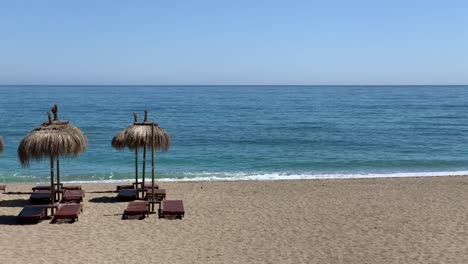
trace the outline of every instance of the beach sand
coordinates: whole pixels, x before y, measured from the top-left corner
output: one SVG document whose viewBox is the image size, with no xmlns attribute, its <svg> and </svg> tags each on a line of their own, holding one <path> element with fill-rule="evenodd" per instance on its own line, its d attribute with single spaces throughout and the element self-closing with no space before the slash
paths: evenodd
<svg viewBox="0 0 468 264">
<path fill-rule="evenodd" d="M 79 221 L 72 224 L 50 224 L 50 219 L 35 225 L 15 225 L 15 217 L 27 202 L 32 185 L 8 184 L 6 194 L 0 194 L 0 258 L 3 263 L 276 263 L 468 263 L 468 176 L 454 177 L 388 178 L 370 179 L 213 182 L 164 182 L 159 185 L 167 190 L 168 199 L 184 199 L 186 214 L 184 220 L 164 220 L 152 215 L 142 220 L 121 220 L 122 214 L 127 203 L 114 201 L 116 184 L 82 184 L 86 192 L 84 211 L 80 216 Z"/>
</svg>

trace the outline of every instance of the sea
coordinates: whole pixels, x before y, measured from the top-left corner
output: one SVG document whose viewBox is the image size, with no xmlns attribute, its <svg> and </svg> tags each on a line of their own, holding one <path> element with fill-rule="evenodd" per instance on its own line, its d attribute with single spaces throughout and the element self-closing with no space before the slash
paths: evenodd
<svg viewBox="0 0 468 264">
<path fill-rule="evenodd" d="M 83 131 L 88 141 L 88 149 L 78 157 L 62 157 L 60 170 L 62 180 L 68 182 L 116 182 L 134 179 L 134 152 L 129 150 L 117 150 L 111 147 L 111 139 L 119 131 L 133 124 L 133 112 L 137 112 L 140 122 L 146 109 L 150 118 L 171 135 L 171 146 L 168 152 L 156 152 L 156 174 L 157 181 L 321 179 L 468 175 L 468 86 L 214 86 L 0 86 L 0 134 L 5 142 L 4 152 L 0 154 L 0 183 L 32 183 L 49 182 L 49 160 L 32 161 L 28 167 L 22 167 L 17 156 L 17 148 L 20 142 L 31 130 L 47 120 L 47 113 L 54 103 L 58 105 L 60 119 L 67 120 Z M 148 151 L 146 177 L 150 177 L 150 153 Z M 140 150 L 139 169 L 141 174 L 142 149 Z"/>
</svg>

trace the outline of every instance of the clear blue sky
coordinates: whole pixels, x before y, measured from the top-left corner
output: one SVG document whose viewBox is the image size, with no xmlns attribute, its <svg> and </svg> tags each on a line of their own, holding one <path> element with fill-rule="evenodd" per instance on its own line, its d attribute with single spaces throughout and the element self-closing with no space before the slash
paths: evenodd
<svg viewBox="0 0 468 264">
<path fill-rule="evenodd" d="M 220 0 L 164 1 L 106 1 L 102 0 L 84 1 L 12 1 L 0 1 L 0 84 L 303 84 L 468 84 L 468 1 L 395 0 L 381 1 L 302 1 L 246 0 L 224 1 Z"/>
</svg>

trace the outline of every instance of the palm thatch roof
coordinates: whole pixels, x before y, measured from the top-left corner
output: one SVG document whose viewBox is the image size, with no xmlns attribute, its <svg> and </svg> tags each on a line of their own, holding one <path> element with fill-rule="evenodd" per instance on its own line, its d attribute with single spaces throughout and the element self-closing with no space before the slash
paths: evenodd
<svg viewBox="0 0 468 264">
<path fill-rule="evenodd" d="M 151 144 L 152 128 L 152 123 L 148 122 L 147 115 L 147 111 L 145 111 L 145 117 L 144 122 L 137 122 L 136 113 L 134 113 L 134 124 L 122 130 L 116 134 L 112 140 L 112 146 L 117 149 L 129 148 L 131 150 L 137 149 L 146 146 L 150 148 L 152 143 Z M 158 126 L 158 124 L 154 122 L 154 133 L 153 135 L 155 140 L 154 145 L 156 150 L 167 151 L 170 146 L 170 137 L 166 130 Z"/>
<path fill-rule="evenodd" d="M 57 107 L 55 104 L 51 111 L 54 113 L 54 120 L 52 120 L 50 112 L 48 112 L 49 120 L 31 131 L 21 142 L 18 148 L 18 155 L 22 165 L 28 165 L 31 160 L 40 160 L 48 157 L 71 156 L 77 156 L 87 148 L 87 140 L 81 130 L 68 122 L 69 121 L 58 120 L 57 113 Z"/>
<path fill-rule="evenodd" d="M 0 152 L 2 152 L 4 147 L 4 144 L 3 139 L 0 135 Z"/>
</svg>

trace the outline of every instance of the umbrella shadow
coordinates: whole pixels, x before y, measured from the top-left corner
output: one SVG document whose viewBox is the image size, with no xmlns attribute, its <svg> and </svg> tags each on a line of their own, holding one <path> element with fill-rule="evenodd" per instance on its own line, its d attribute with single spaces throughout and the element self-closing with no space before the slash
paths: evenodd
<svg viewBox="0 0 468 264">
<path fill-rule="evenodd" d="M 16 225 L 18 224 L 17 219 L 17 217 L 12 215 L 0 215 L 0 225 Z"/>
<path fill-rule="evenodd" d="M 29 204 L 29 201 L 24 199 L 15 199 L 11 200 L 6 200 L 0 201 L 0 207 L 23 207 Z"/>
<path fill-rule="evenodd" d="M 114 197 L 110 197 L 105 196 L 101 197 L 97 197 L 90 199 L 89 198 L 89 202 L 96 203 L 116 203 L 120 202 Z"/>
<path fill-rule="evenodd" d="M 8 191 L 10 192 L 5 192 L 2 194 L 9 195 L 24 195 L 33 193 L 31 191 L 27 192 L 19 192 L 21 191 L 16 192 Z"/>
<path fill-rule="evenodd" d="M 86 192 L 89 193 L 116 193 L 116 191 L 88 191 L 90 192 Z"/>
</svg>

